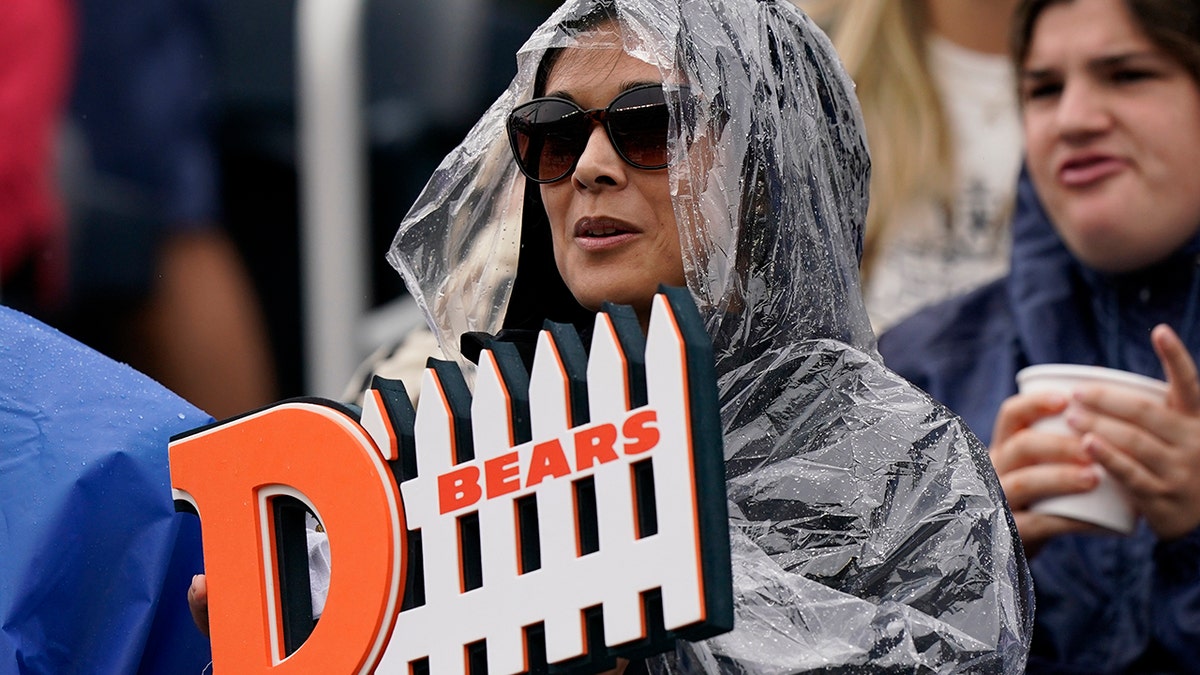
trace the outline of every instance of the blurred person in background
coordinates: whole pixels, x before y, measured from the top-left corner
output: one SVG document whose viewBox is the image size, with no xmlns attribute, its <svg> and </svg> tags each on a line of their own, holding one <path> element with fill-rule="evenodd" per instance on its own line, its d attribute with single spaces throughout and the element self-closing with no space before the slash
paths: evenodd
<svg viewBox="0 0 1200 675">
<path fill-rule="evenodd" d="M 1021 157 L 1021 139 L 1012 68 L 1005 51 L 1014 0 L 799 0 L 826 28 L 855 84 L 866 124 L 872 160 L 871 197 L 863 261 L 864 291 L 873 326 L 878 333 L 921 307 L 976 287 L 1002 276 L 1007 270 L 1012 191 Z"/>
<path fill-rule="evenodd" d="M 54 182 L 54 141 L 68 92 L 73 52 L 73 17 L 69 0 L 10 0 L 0 6 L 0 302 L 26 312 L 47 313 L 61 309 L 66 299 L 66 250 L 63 218 L 58 204 Z"/>
<path fill-rule="evenodd" d="M 1028 172 L 1019 183 L 1011 274 L 977 291 L 925 310 L 883 335 L 879 346 L 887 364 L 957 412 L 990 447 L 990 452 L 1031 561 L 1038 608 L 1028 672 L 1115 673 L 1195 673 L 1200 665 L 1200 391 L 1195 360 L 1200 351 L 1200 179 L 1194 167 L 1200 159 L 1200 5 L 1192 0 L 1024 0 L 1017 10 L 1012 57 L 1018 68 Z M 1024 366 L 1049 363 L 1100 365 L 1168 380 L 1166 404 L 1144 404 L 1105 386 L 1081 387 L 1071 396 L 1017 393 L 1015 374 Z M 1122 487 L 1142 519 L 1129 537 L 1100 533 L 1084 523 L 1030 510 L 1041 499 L 1090 491 L 1098 484 L 1100 467 Z M 1065 412 L 1075 436 L 1059 436 L 1030 428 L 1039 420 Z"/>
<path fill-rule="evenodd" d="M 71 295 L 60 326 L 80 340 L 152 376 L 189 401 L 221 419 L 274 401 L 276 390 L 267 336 L 255 293 L 239 254 L 219 224 L 218 173 L 212 138 L 213 55 L 209 0 L 148 0 L 131 5 L 110 0 L 75 0 L 77 48 L 71 105 L 65 122 L 60 168 L 70 220 Z"/>
<path fill-rule="evenodd" d="M 72 83 L 72 63 L 78 54 L 79 6 L 71 0 L 5 0 L 0 3 L 0 302 L 0 447 L 0 673 L 199 673 L 210 660 L 208 645 L 195 634 L 182 593 L 201 556 L 198 522 L 176 513 L 168 484 L 166 453 L 169 436 L 212 421 L 210 417 L 133 369 L 108 359 L 32 318 L 30 313 L 62 322 L 70 310 L 66 218 L 55 183 L 55 145 Z M 137 13 L 142 3 L 113 10 L 114 14 Z"/>
</svg>

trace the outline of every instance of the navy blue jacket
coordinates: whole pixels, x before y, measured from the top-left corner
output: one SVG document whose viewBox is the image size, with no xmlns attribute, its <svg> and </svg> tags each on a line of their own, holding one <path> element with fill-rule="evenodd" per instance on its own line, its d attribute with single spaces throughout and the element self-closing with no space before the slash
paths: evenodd
<svg viewBox="0 0 1200 675">
<path fill-rule="evenodd" d="M 1027 176 L 1022 174 L 1014 217 L 1012 267 L 1009 276 L 971 293 L 925 309 L 881 336 L 878 346 L 886 364 L 962 416 L 985 443 L 990 443 L 995 416 L 1002 401 L 1016 392 L 1015 373 L 1026 365 L 1061 362 L 1102 365 L 1162 378 L 1164 374 L 1148 338 L 1151 328 L 1165 322 L 1177 331 L 1195 358 L 1200 356 L 1200 237 L 1152 268 L 1121 275 L 1103 275 L 1075 261 L 1052 227 Z M 1051 540 L 1031 563 L 1037 600 L 1033 645 L 1028 670 L 1032 673 L 1200 673 L 1200 529 L 1173 542 L 1162 542 L 1142 523 L 1133 536 L 1068 535 Z"/>
</svg>

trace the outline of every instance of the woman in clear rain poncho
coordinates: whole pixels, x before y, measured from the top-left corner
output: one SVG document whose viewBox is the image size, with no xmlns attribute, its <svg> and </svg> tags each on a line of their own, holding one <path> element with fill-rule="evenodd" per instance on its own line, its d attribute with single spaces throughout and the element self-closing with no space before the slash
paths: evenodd
<svg viewBox="0 0 1200 675">
<path fill-rule="evenodd" d="M 650 670 L 773 673 L 805 671 L 1021 672 L 1033 614 L 1027 566 L 986 452 L 956 418 L 879 363 L 859 287 L 858 269 L 870 164 L 853 90 L 825 36 L 797 9 L 783 0 L 569 0 L 518 53 L 519 74 L 454 153 L 446 158 L 400 227 L 389 256 L 426 313 L 446 354 L 461 361 L 459 337 L 466 332 L 536 329 L 547 319 L 589 327 L 599 299 L 616 300 L 643 312 L 655 284 L 642 285 L 629 297 L 597 297 L 623 284 L 635 284 L 646 260 L 618 257 L 649 239 L 656 216 L 679 235 L 664 243 L 667 258 L 655 281 L 688 285 L 714 342 L 725 449 L 735 592 L 735 629 L 702 643 L 679 643 L 675 653 L 650 659 Z M 648 80 L 662 85 L 669 110 L 667 169 L 636 169 L 629 145 L 621 156 L 596 121 L 562 175 L 540 185 L 523 177 L 510 148 L 505 121 L 515 107 L 545 94 L 570 95 L 583 108 L 605 107 L 618 94 Z M 646 201 L 647 222 L 601 227 L 584 217 L 575 233 L 551 239 L 564 199 L 594 216 L 626 208 L 651 181 L 668 197 L 665 217 Z M 615 255 L 622 263 L 607 277 L 588 255 Z"/>
</svg>

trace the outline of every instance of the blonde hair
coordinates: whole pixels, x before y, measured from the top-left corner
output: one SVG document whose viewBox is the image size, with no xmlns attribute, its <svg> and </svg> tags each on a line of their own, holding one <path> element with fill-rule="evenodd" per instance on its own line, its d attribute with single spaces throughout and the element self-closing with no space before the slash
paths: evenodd
<svg viewBox="0 0 1200 675">
<path fill-rule="evenodd" d="M 888 232 L 901 210 L 918 199 L 932 199 L 947 215 L 952 209 L 956 180 L 952 143 L 946 114 L 929 69 L 925 45 L 927 22 L 923 0 L 801 0 L 799 4 L 828 32 L 856 88 L 864 118 L 872 162 L 871 188 L 862 269 L 867 280 L 879 251 L 887 244 Z"/>
</svg>

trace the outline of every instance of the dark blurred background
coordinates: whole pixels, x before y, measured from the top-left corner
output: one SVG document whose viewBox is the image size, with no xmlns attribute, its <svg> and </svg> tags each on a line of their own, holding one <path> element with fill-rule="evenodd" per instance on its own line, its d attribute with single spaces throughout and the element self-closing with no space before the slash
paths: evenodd
<svg viewBox="0 0 1200 675">
<path fill-rule="evenodd" d="M 397 227 L 433 170 L 515 75 L 515 52 L 558 3 L 552 0 L 138 0 L 4 0 L 0 8 L 0 302 L 41 319 L 118 360 L 129 363 L 219 419 L 299 395 L 341 396 L 363 357 L 422 322 L 384 256 Z M 313 128 L 329 132 L 313 145 Z"/>
<path fill-rule="evenodd" d="M 433 170 L 515 75 L 515 53 L 535 27 L 558 5 L 550 0 L 474 0 L 448 12 L 439 0 L 367 0 L 363 27 L 364 129 L 367 141 L 370 306 L 377 308 L 405 292 L 399 276 L 383 259 L 399 222 Z M 219 113 L 216 137 L 219 153 L 224 223 L 247 262 L 265 312 L 281 397 L 306 393 L 300 273 L 296 71 L 296 3 L 279 0 L 216 0 L 216 35 Z M 433 68 L 453 64 L 450 80 Z M 477 15 L 462 17 L 464 9 Z"/>
</svg>

